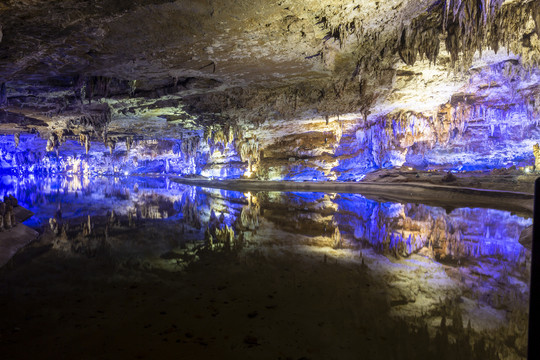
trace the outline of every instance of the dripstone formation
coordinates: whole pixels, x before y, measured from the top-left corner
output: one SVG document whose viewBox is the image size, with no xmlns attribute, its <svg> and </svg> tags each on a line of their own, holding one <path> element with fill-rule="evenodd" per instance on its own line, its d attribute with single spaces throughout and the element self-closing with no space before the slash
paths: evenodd
<svg viewBox="0 0 540 360">
<path fill-rule="evenodd" d="M 0 135 L 0 167 L 22 173 L 165 173 L 222 178 L 248 178 L 266 180 L 358 180 L 374 170 L 405 166 L 423 170 L 466 171 L 532 167 L 536 163 L 531 147 L 540 137 L 540 0 L 393 0 L 389 1 L 273 0 L 254 3 L 246 0 L 186 1 L 157 0 L 80 2 L 72 0 L 34 2 L 9 0 L 0 7 Z"/>
<path fill-rule="evenodd" d="M 15 207 L 19 206 L 17 199 L 13 195 L 9 195 L 4 197 L 4 202 L 0 201 L 0 231 L 8 230 L 16 225 L 16 221 L 15 216 L 13 211 Z"/>
</svg>

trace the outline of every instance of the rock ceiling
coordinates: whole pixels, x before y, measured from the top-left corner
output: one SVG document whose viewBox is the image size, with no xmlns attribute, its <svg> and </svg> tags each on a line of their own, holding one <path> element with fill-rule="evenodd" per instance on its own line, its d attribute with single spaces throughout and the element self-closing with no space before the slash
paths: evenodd
<svg viewBox="0 0 540 360">
<path fill-rule="evenodd" d="M 7 0 L 0 5 L 0 105 L 5 110 L 0 117 L 0 132 L 11 133 L 36 129 L 43 134 L 61 130 L 67 135 L 108 138 L 104 133 L 149 138 L 183 138 L 189 132 L 200 132 L 198 137 L 216 137 L 215 125 L 231 139 L 249 135 L 258 139 L 258 146 L 271 147 L 274 139 L 295 132 L 291 127 L 316 118 L 327 124 L 337 117 L 355 119 L 355 125 L 340 127 L 334 141 L 340 142 L 342 132 L 354 133 L 360 127 L 370 130 L 382 116 L 403 119 L 437 117 L 452 113 L 454 123 L 457 111 L 468 118 L 475 102 L 489 110 L 526 104 L 533 121 L 537 116 L 540 99 L 538 65 L 540 61 L 540 0 L 353 0 L 277 0 L 273 1 L 221 0 L 168 1 L 162 0 L 60 0 Z M 436 139 L 447 138 L 453 125 L 447 120 L 446 128 L 432 131 Z M 507 91 L 514 93 L 510 101 L 504 96 Z M 313 130 L 307 126 L 302 134 Z"/>
</svg>

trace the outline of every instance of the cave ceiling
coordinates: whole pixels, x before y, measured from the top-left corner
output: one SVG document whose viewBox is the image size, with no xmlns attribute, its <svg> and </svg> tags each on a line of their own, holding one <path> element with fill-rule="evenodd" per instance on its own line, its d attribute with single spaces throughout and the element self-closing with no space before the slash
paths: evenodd
<svg viewBox="0 0 540 360">
<path fill-rule="evenodd" d="M 286 120 L 356 114 L 361 118 L 398 110 L 420 112 L 433 111 L 458 96 L 480 69 L 516 61 L 521 72 L 534 73 L 540 60 L 540 2 L 536 0 L 393 0 L 385 1 L 363 0 L 348 1 L 324 0 L 204 0 L 182 1 L 146 0 L 7 0 L 0 4 L 0 103 L 4 111 L 0 118 L 0 130 L 6 133 L 36 128 L 43 132 L 64 128 L 73 132 L 81 124 L 122 134 L 137 134 L 141 136 L 174 137 L 186 131 L 198 131 L 213 124 L 243 123 L 256 124 L 271 120 Z M 523 88 L 538 88 L 535 76 Z"/>
</svg>

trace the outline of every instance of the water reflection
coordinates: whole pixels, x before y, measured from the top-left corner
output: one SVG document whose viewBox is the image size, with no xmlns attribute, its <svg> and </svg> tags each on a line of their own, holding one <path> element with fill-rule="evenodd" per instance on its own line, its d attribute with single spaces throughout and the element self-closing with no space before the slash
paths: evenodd
<svg viewBox="0 0 540 360">
<path fill-rule="evenodd" d="M 244 193 L 226 190 L 203 189 L 170 182 L 166 177 L 146 178 L 129 177 L 121 178 L 110 177 L 52 176 L 42 177 L 36 176 L 20 177 L 5 174 L 1 179 L 0 197 L 13 193 L 21 204 L 36 214 L 27 224 L 36 228 L 48 223 L 50 218 L 61 216 L 65 223 L 84 216 L 101 217 L 111 213 L 134 220 L 155 219 L 170 219 L 204 232 L 208 228 L 213 235 L 219 229 L 229 226 L 236 235 L 255 236 L 263 220 L 277 230 L 292 234 L 316 238 L 320 245 L 355 249 L 368 247 L 379 253 L 402 257 L 407 257 L 426 248 L 434 258 L 442 262 L 455 262 L 487 257 L 520 264 L 526 261 L 528 253 L 518 241 L 522 231 L 532 224 L 532 220 L 499 210 L 476 208 L 460 208 L 452 210 L 418 204 L 405 204 L 373 201 L 359 194 L 342 194 L 275 192 Z"/>
<path fill-rule="evenodd" d="M 499 210 L 461 208 L 451 210 L 419 204 L 381 203 L 357 194 L 340 194 L 277 192 L 240 192 L 192 187 L 171 182 L 166 178 L 134 178 L 27 177 L 3 176 L 0 197 L 10 193 L 36 214 L 28 223 L 32 227 L 49 229 L 55 234 L 54 249 L 73 255 L 106 256 L 118 262 L 135 261 L 147 267 L 174 271 L 184 269 L 205 251 L 261 252 L 271 248 L 299 249 L 309 256 L 319 256 L 325 261 L 343 261 L 356 262 L 381 278 L 386 284 L 390 303 L 396 316 L 426 319 L 426 323 L 438 330 L 447 321 L 463 331 L 467 326 L 479 331 L 490 331 L 490 341 L 509 341 L 500 353 L 520 357 L 525 353 L 530 252 L 518 242 L 521 232 L 532 224 L 532 220 Z"/>
</svg>

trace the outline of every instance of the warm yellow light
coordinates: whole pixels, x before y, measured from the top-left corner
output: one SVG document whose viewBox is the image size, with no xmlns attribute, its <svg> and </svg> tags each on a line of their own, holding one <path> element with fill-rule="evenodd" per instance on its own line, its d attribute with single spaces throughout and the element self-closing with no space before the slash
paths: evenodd
<svg viewBox="0 0 540 360">
<path fill-rule="evenodd" d="M 257 170 L 257 169 L 256 165 L 252 164 L 248 167 L 248 168 L 244 174 L 244 177 L 250 178 Z"/>
</svg>

